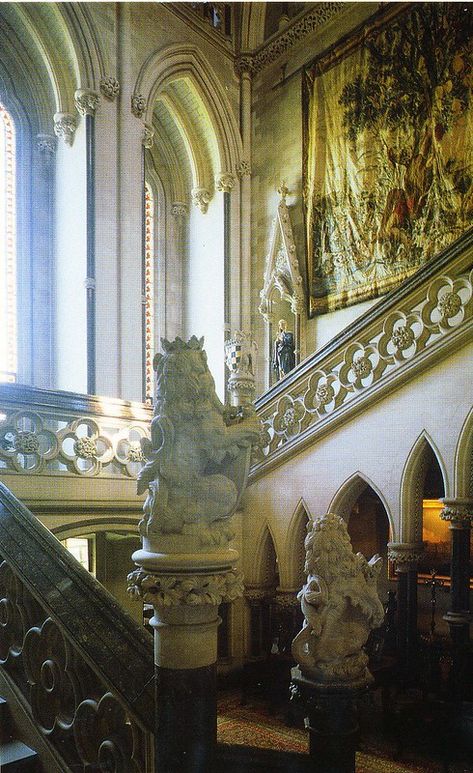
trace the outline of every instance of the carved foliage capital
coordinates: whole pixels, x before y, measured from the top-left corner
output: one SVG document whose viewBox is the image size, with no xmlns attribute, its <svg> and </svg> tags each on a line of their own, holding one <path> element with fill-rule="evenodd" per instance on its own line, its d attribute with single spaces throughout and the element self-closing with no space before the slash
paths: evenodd
<svg viewBox="0 0 473 773">
<path fill-rule="evenodd" d="M 207 211 L 208 207 L 211 197 L 210 191 L 204 187 L 193 188 L 191 192 L 192 200 L 193 204 L 198 207 L 204 215 Z"/>
<path fill-rule="evenodd" d="M 131 111 L 134 116 L 141 119 L 146 109 L 146 100 L 143 95 L 138 93 L 134 93 L 131 98 Z"/>
<path fill-rule="evenodd" d="M 171 207 L 171 213 L 175 218 L 184 217 L 187 215 L 188 210 L 187 205 L 183 202 L 174 202 Z"/>
<path fill-rule="evenodd" d="M 388 543 L 388 560 L 395 562 L 398 567 L 404 567 L 408 568 L 408 565 L 416 565 L 422 558 L 424 550 L 424 546 L 422 542 L 420 543 Z"/>
<path fill-rule="evenodd" d="M 103 77 L 100 82 L 100 90 L 103 95 L 109 100 L 113 100 L 119 95 L 120 89 L 120 85 L 118 80 L 111 76 Z"/>
<path fill-rule="evenodd" d="M 251 166 L 249 161 L 245 159 L 242 159 L 238 165 L 236 169 L 236 171 L 239 177 L 242 178 L 245 176 L 250 176 L 251 174 Z"/>
<path fill-rule="evenodd" d="M 473 521 L 473 499 L 443 499 L 443 508 L 440 514 L 440 518 L 453 524 L 461 524 L 467 526 L 471 525 Z"/>
<path fill-rule="evenodd" d="M 77 126 L 77 120 L 74 114 L 58 112 L 54 116 L 54 132 L 57 137 L 63 139 L 66 144 L 71 146 L 73 143 L 74 134 Z"/>
<path fill-rule="evenodd" d="M 94 91 L 86 89 L 78 89 L 75 93 L 75 105 L 80 115 L 84 117 L 88 115 L 93 117 L 94 116 L 100 100 L 99 94 Z"/>
<path fill-rule="evenodd" d="M 57 140 L 54 136 L 45 134 L 37 134 L 37 147 L 39 152 L 47 156 L 52 156 L 56 152 L 57 146 Z"/>
<path fill-rule="evenodd" d="M 217 190 L 222 192 L 229 193 L 233 189 L 235 182 L 235 178 L 233 174 L 227 172 L 223 172 L 216 176 L 215 182 Z"/>
<path fill-rule="evenodd" d="M 128 575 L 128 594 L 159 607 L 214 605 L 232 601 L 243 595 L 243 578 L 241 572 L 234 569 L 226 573 L 199 575 L 190 575 L 148 574 L 142 569 L 138 569 Z"/>
</svg>

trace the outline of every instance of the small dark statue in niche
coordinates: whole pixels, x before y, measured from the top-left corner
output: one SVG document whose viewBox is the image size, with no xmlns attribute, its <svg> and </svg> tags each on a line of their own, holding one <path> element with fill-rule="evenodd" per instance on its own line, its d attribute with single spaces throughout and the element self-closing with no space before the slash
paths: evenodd
<svg viewBox="0 0 473 773">
<path fill-rule="evenodd" d="M 274 342 L 273 353 L 273 367 L 277 373 L 278 379 L 281 379 L 295 367 L 295 352 L 294 333 L 287 331 L 287 320 L 281 319 L 278 324 L 278 334 Z"/>
</svg>

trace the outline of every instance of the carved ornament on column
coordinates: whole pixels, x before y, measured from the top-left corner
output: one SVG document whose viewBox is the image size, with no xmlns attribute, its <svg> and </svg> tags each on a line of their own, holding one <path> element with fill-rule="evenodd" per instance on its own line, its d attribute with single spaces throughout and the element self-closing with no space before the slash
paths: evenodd
<svg viewBox="0 0 473 773">
<path fill-rule="evenodd" d="M 467 527 L 471 527 L 473 520 L 473 498 L 461 498 L 451 499 L 443 498 L 440 500 L 443 504 L 443 508 L 440 514 L 442 520 L 450 522 L 451 526 L 458 525 Z"/>
<path fill-rule="evenodd" d="M 97 108 L 99 104 L 100 98 L 99 94 L 93 90 L 85 89 L 78 89 L 75 93 L 75 106 L 81 116 L 84 117 L 88 115 L 94 117 Z"/>
<path fill-rule="evenodd" d="M 231 602 L 243 595 L 243 574 L 235 569 L 224 573 L 196 575 L 148 574 L 142 569 L 137 569 L 128 575 L 128 593 L 134 597 L 139 596 L 145 602 L 158 606 L 167 607 L 187 605 L 192 606 L 199 606 L 204 604 L 219 605 L 223 602 Z"/>
<path fill-rule="evenodd" d="M 251 176 L 251 166 L 249 160 L 242 159 L 237 166 L 236 171 L 240 179 L 246 176 Z"/>
<path fill-rule="evenodd" d="M 58 138 L 62 138 L 67 145 L 72 146 L 75 132 L 77 125 L 77 120 L 74 114 L 58 112 L 54 114 L 54 133 Z"/>
<path fill-rule="evenodd" d="M 253 75 L 256 71 L 255 61 L 253 56 L 250 54 L 243 54 L 236 58 L 235 63 L 235 72 L 239 75 L 245 74 Z"/>
<path fill-rule="evenodd" d="M 225 344 L 225 362 L 230 372 L 230 376 L 228 382 L 228 388 L 231 398 L 231 402 L 233 406 L 245 405 L 251 402 L 255 395 L 254 363 L 258 349 L 256 342 L 253 339 L 251 333 L 247 333 L 242 331 L 235 331 L 232 337 L 227 340 Z"/>
<path fill-rule="evenodd" d="M 395 562 L 397 570 L 402 571 L 407 571 L 412 568 L 415 568 L 423 556 L 424 548 L 424 542 L 418 543 L 388 543 L 388 560 Z"/>
<path fill-rule="evenodd" d="M 111 76 L 106 76 L 108 77 L 103 77 L 100 81 L 100 90 L 103 95 L 108 99 L 112 101 L 119 95 L 120 90 L 120 86 L 119 81 L 115 78 Z"/>
<path fill-rule="evenodd" d="M 193 204 L 198 207 L 204 215 L 207 211 L 208 207 L 211 197 L 210 191 L 204 187 L 198 187 L 192 189 L 191 193 L 192 199 Z"/>
<path fill-rule="evenodd" d="M 143 146 L 147 149 L 149 149 L 153 146 L 154 140 L 154 128 L 150 125 L 145 123 L 142 141 Z"/>
<path fill-rule="evenodd" d="M 175 218 L 179 218 L 187 216 L 188 210 L 187 205 L 183 202 L 176 201 L 171 206 L 171 213 Z"/>
<path fill-rule="evenodd" d="M 273 588 L 261 588 L 245 587 L 244 592 L 244 598 L 251 604 L 255 604 L 265 600 L 274 599 L 274 592 Z"/>
<path fill-rule="evenodd" d="M 235 178 L 233 174 L 227 172 L 223 172 L 216 176 L 215 181 L 217 190 L 227 193 L 231 192 L 234 186 L 235 182 Z"/>
<path fill-rule="evenodd" d="M 134 116 L 141 119 L 146 109 L 146 99 L 142 94 L 136 93 L 131 96 L 131 111 Z"/>
<path fill-rule="evenodd" d="M 38 134 L 36 140 L 37 138 L 37 147 L 39 152 L 48 156 L 52 156 L 55 154 L 57 147 L 57 140 L 55 136 L 44 134 Z"/>
<path fill-rule="evenodd" d="M 282 608 L 298 608 L 300 604 L 300 601 L 298 597 L 298 590 L 277 590 L 274 599 L 275 604 Z"/>
</svg>

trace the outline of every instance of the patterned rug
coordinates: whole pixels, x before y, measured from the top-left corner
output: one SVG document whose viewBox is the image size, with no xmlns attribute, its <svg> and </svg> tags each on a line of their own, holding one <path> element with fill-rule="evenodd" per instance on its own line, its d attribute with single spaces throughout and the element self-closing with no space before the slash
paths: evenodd
<svg viewBox="0 0 473 773">
<path fill-rule="evenodd" d="M 308 753 L 308 737 L 305 730 L 295 727 L 288 727 L 280 716 L 271 714 L 263 701 L 252 700 L 242 707 L 239 693 L 223 696 L 219 701 L 217 727 L 218 743 L 244 745 L 259 748 L 300 753 Z M 370 744 L 366 744 L 363 751 L 356 753 L 356 773 L 441 773 L 442 769 L 441 765 L 431 761 L 416 761 L 415 763 L 402 761 L 395 762 Z M 454 768 L 456 770 L 468 772 L 466 768 Z"/>
</svg>

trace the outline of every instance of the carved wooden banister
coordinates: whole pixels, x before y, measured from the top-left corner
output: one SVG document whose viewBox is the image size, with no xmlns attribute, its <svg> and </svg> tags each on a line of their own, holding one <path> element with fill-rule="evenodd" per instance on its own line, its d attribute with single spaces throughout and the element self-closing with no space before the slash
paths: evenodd
<svg viewBox="0 0 473 773">
<path fill-rule="evenodd" d="M 152 638 L 147 631 L 128 617 L 110 594 L 79 564 L 47 529 L 0 483 L 0 670 L 21 694 L 29 715 L 62 762 L 65 773 L 70 770 L 111 770 L 129 773 L 147 773 L 153 771 L 151 738 L 154 722 L 154 674 Z"/>
<path fill-rule="evenodd" d="M 444 250 L 319 350 L 309 357 L 257 400 L 255 406 L 263 425 L 259 450 L 254 454 L 250 477 L 250 481 L 264 474 L 361 412 L 391 392 L 470 340 L 473 327 L 473 228 L 452 245 Z"/>
</svg>

